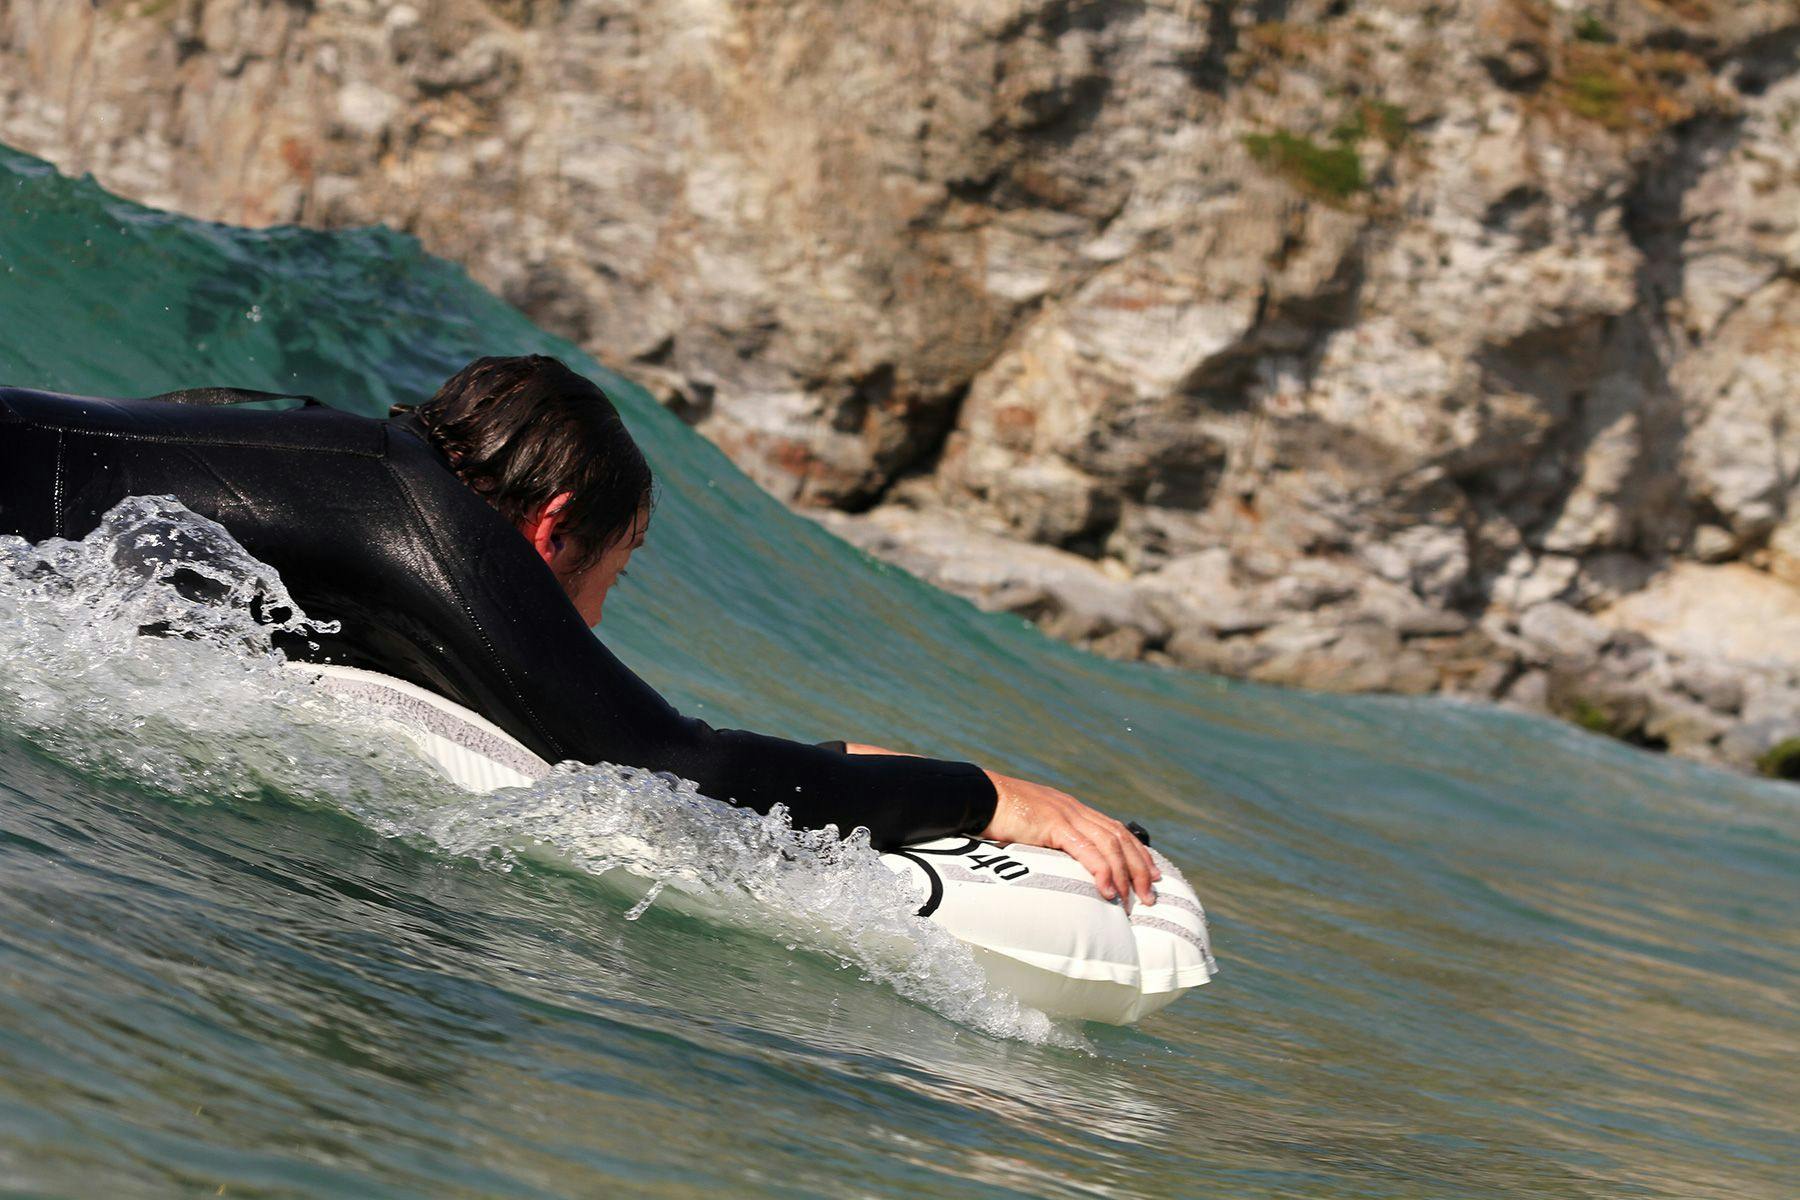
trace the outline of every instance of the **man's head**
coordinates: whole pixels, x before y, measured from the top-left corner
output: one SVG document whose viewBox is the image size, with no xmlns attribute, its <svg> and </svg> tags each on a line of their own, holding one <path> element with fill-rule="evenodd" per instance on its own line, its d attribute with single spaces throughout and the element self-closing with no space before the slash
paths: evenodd
<svg viewBox="0 0 1800 1200">
<path fill-rule="evenodd" d="M 652 471 L 605 392 L 552 357 L 534 356 L 479 358 L 453 376 L 415 413 L 433 442 L 466 484 L 489 501 L 534 545 L 590 626 L 599 623 L 605 594 L 621 573 L 632 550 L 642 543 L 654 499 Z"/>
</svg>

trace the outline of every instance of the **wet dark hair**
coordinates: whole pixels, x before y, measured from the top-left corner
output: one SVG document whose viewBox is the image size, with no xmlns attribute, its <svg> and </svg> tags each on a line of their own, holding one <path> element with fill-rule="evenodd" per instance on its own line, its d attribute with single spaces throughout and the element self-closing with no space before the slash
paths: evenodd
<svg viewBox="0 0 1800 1200">
<path fill-rule="evenodd" d="M 561 493 L 570 493 L 561 528 L 578 541 L 584 567 L 621 539 L 632 535 L 637 517 L 655 502 L 653 473 L 609 397 L 595 384 L 551 356 L 529 356 L 477 358 L 445 382 L 431 399 L 413 409 L 397 404 L 394 415 L 411 410 L 459 477 L 518 527 Z"/>
</svg>

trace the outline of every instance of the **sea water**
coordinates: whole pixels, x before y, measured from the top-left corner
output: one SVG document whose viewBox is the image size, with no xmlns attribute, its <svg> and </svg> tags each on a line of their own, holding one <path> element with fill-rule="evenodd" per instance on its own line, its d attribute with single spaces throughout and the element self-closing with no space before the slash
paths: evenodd
<svg viewBox="0 0 1800 1200">
<path fill-rule="evenodd" d="M 712 723 L 808 738 L 843 737 L 966 759 L 1052 782 L 1151 828 L 1209 906 L 1221 976 L 1136 1029 L 1059 1026 L 984 985 L 962 948 L 911 918 L 865 845 L 801 834 L 640 771 L 568 767 L 537 787 L 476 798 L 439 782 L 388 731 L 363 725 L 284 672 L 244 601 L 281 583 L 249 556 L 224 556 L 218 599 L 196 604 L 133 564 L 140 542 L 229 537 L 165 500 L 128 504 L 82 542 L 0 544 L 0 1190 L 33 1195 L 506 1196 L 1790 1197 L 1798 1191 L 1800 822 L 1794 790 L 1643 753 L 1544 720 L 1438 701 L 1315 696 L 1091 658 L 929 588 L 787 513 L 646 396 L 391 231 L 241 231 L 143 210 L 22 156 L 0 151 L 0 383 L 121 396 L 213 383 L 306 393 L 370 416 L 425 394 L 474 354 L 559 353 L 614 393 L 663 480 L 651 539 L 608 604 L 605 640 L 681 708 Z M 619 884 L 624 868 L 657 878 L 706 879 L 734 902 L 704 920 Z M 147 622 L 183 636 L 138 638 Z"/>
</svg>

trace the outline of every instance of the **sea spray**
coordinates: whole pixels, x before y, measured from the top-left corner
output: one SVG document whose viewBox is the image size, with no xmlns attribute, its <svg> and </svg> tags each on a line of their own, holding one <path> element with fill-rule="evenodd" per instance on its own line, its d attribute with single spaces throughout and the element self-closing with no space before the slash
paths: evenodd
<svg viewBox="0 0 1800 1200">
<path fill-rule="evenodd" d="M 920 901 L 907 882 L 883 866 L 863 830 L 841 839 L 834 830 L 795 830 L 779 808 L 764 816 L 707 799 L 688 780 L 628 767 L 566 764 L 530 787 L 506 789 L 405 815 L 395 833 L 410 825 L 442 849 L 504 866 L 525 858 L 611 878 L 641 895 L 629 915 L 639 915 L 653 903 L 661 903 L 823 953 L 960 1022 L 997 1035 L 1080 1046 L 1080 1039 L 1005 993 L 989 988 L 970 950 L 941 929 L 914 915 Z"/>
<path fill-rule="evenodd" d="M 181 803 L 248 802 L 270 798 L 343 811 L 378 832 L 506 870 L 527 861 L 609 878 L 633 897 L 627 920 L 662 902 L 827 956 L 961 1023 L 999 1036 L 1080 1046 L 1078 1036 L 987 984 L 969 949 L 914 913 L 919 898 L 880 862 L 863 832 L 794 830 L 779 809 L 765 816 L 717 802 L 674 776 L 619 766 L 564 764 L 535 785 L 475 796 L 442 780 L 411 753 L 400 730 L 347 705 L 286 669 L 274 636 L 327 630 L 306 616 L 273 570 L 244 551 L 223 527 L 162 496 L 124 500 L 81 540 L 0 538 L 0 721 L 45 750 L 101 776 L 127 780 Z"/>
<path fill-rule="evenodd" d="M 5 660 L 0 716 L 7 728 L 72 764 L 188 802 L 259 799 L 272 789 L 301 799 L 356 795 L 379 789 L 384 781 L 356 740 L 331 727 L 329 699 L 284 676 L 272 641 L 276 632 L 306 633 L 316 629 L 292 601 L 275 572 L 243 551 L 222 528 L 164 496 L 125 499 L 79 542 L 53 538 L 35 546 L 13 537 L 0 538 L 0 659 Z"/>
</svg>

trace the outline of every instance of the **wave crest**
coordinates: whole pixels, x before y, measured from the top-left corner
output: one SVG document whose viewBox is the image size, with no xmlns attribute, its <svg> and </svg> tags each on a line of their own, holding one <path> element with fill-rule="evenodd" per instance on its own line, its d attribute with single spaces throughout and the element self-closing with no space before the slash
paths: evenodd
<svg viewBox="0 0 1800 1200">
<path fill-rule="evenodd" d="M 652 902 L 676 907 L 821 953 L 959 1022 L 1000 1036 L 1080 1045 L 1078 1037 L 988 985 L 970 949 L 912 913 L 918 901 L 869 846 L 866 836 L 792 829 L 779 809 L 766 817 L 705 798 L 689 781 L 623 766 L 565 764 L 533 786 L 475 796 L 441 779 L 413 754 L 401 731 L 317 688 L 286 665 L 274 635 L 329 631 L 306 616 L 274 570 L 240 547 L 224 528 L 165 496 L 126 499 L 81 540 L 0 541 L 0 725 L 88 772 L 190 803 L 281 801 L 340 810 L 380 833 L 507 871 L 528 864 L 604 876 L 635 903 L 619 916 L 635 920 Z"/>
</svg>

